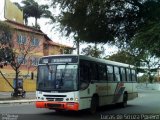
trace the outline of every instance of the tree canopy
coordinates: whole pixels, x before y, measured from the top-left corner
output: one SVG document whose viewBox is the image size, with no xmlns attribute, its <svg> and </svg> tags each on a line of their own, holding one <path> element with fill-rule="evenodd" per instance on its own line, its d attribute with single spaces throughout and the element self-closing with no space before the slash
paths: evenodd
<svg viewBox="0 0 160 120">
<path fill-rule="evenodd" d="M 103 46 L 99 47 L 101 48 L 97 47 L 96 43 L 94 46 L 89 45 L 85 48 L 83 48 L 81 54 L 83 54 L 89 56 L 98 58 L 102 58 L 102 54 L 103 55 L 105 50 Z"/>
<path fill-rule="evenodd" d="M 58 22 L 60 22 L 61 30 L 65 30 L 68 36 L 71 32 L 77 35 L 79 39 L 88 42 L 96 43 L 100 42 L 106 43 L 110 42 L 116 44 L 125 46 L 125 47 L 132 44 L 132 46 L 137 47 L 141 49 L 145 49 L 149 50 L 153 53 L 160 56 L 159 54 L 159 32 L 160 26 L 159 28 L 160 14 L 160 0 L 52 0 L 51 6 L 55 7 L 55 6 L 59 5 L 60 7 L 61 13 L 58 18 Z"/>
<path fill-rule="evenodd" d="M 60 4 L 61 9 L 62 13 L 59 18 L 59 22 L 61 23 L 63 29 L 64 29 L 69 33 L 73 32 L 79 35 L 78 36 L 78 37 L 85 41 L 92 42 L 107 42 L 112 41 L 116 38 L 129 40 L 128 39 L 133 36 L 136 30 L 140 25 L 144 21 L 140 19 L 144 17 L 142 15 L 142 11 L 144 7 L 143 3 L 140 2 L 136 0 L 53 0 L 53 4 L 52 5 Z"/>
<path fill-rule="evenodd" d="M 10 26 L 5 23 L 0 21 L 0 62 L 4 62 L 8 60 L 8 61 L 12 59 L 12 55 L 10 54 L 12 53 L 10 47 L 11 49 L 12 43 L 11 39 L 12 37 L 12 30 L 13 30 Z"/>
</svg>

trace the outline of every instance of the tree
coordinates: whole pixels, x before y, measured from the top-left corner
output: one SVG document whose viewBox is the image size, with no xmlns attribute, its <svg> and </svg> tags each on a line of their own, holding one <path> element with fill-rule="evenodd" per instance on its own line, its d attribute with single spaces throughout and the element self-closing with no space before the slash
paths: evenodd
<svg viewBox="0 0 160 120">
<path fill-rule="evenodd" d="M 24 15 L 24 19 L 26 24 L 28 24 L 28 18 L 30 17 L 34 17 L 35 19 L 35 24 L 36 28 L 38 26 L 37 22 L 37 18 L 38 19 L 42 17 L 48 18 L 52 18 L 51 12 L 47 9 L 49 9 L 49 6 L 47 5 L 40 5 L 36 2 L 34 1 L 36 0 L 24 0 L 20 3 L 22 3 L 22 7 L 20 4 L 16 3 L 15 3 L 22 11 L 23 9 Z"/>
<path fill-rule="evenodd" d="M 11 52 L 12 50 L 10 49 L 12 46 L 13 45 L 11 40 L 12 36 L 11 37 L 12 28 L 8 25 L 3 22 L 0 21 L 0 66 L 2 69 L 4 65 L 7 65 L 7 62 L 12 60 L 12 52 Z M 5 79 L 9 85 L 13 88 L 13 87 L 9 82 L 7 79 Z M 0 69 L 1 76 L 2 75 L 3 77 L 3 75 Z"/>
<path fill-rule="evenodd" d="M 81 53 L 85 55 L 98 58 L 102 58 L 103 53 L 104 55 L 104 51 L 105 51 L 103 46 L 100 47 L 102 48 L 98 48 L 96 43 L 94 46 L 88 45 L 89 46 L 81 50 L 83 51 Z"/>
<path fill-rule="evenodd" d="M 153 23 L 149 23 L 145 26 L 137 33 L 133 39 L 134 39 L 132 43 L 131 42 L 131 46 L 135 46 L 133 47 L 140 49 L 138 50 L 143 50 L 148 51 L 151 53 L 149 54 L 156 55 L 158 57 L 160 57 L 160 34 L 159 36 L 160 28 L 160 22 L 151 22 Z"/>
<path fill-rule="evenodd" d="M 78 1 L 80 0 L 72 0 L 68 1 L 64 0 L 54 0 L 52 6 L 60 5 L 60 8 L 62 11 L 61 15 L 59 16 L 59 20 L 58 20 L 61 24 L 62 29 L 63 29 L 67 31 L 67 33 L 71 33 L 73 32 L 77 34 L 80 39 L 85 41 L 88 42 L 109 42 L 114 40 L 115 38 L 124 39 L 128 40 L 128 38 L 132 37 L 134 34 L 137 28 L 143 21 L 141 20 L 143 13 L 140 17 L 140 11 L 143 10 L 143 3 L 140 2 L 135 0 L 100 0 L 102 1 L 96 0 L 87 0 L 89 1 L 84 0 Z"/>
<path fill-rule="evenodd" d="M 10 83 L 9 85 L 14 89 L 15 95 L 16 97 L 18 94 L 18 81 L 20 70 L 21 65 L 25 62 L 26 59 L 29 55 L 31 50 L 32 52 L 35 49 L 34 46 L 31 45 L 31 38 L 29 39 L 25 38 L 27 37 L 18 36 L 18 44 L 15 45 L 13 42 L 12 37 L 13 32 L 15 32 L 16 32 L 15 30 L 13 31 L 13 27 L 12 29 L 10 26 L 3 22 L 0 22 L 0 58 L 1 68 L 6 65 L 9 64 L 15 72 L 15 82 L 16 80 L 15 89 Z M 0 69 L 0 73 L 5 80 L 9 83 L 7 79 L 3 74 L 1 70 Z M 33 35 L 29 36 L 32 37 L 33 37 Z M 13 47 L 14 44 L 14 49 Z"/>
<path fill-rule="evenodd" d="M 112 43 L 117 45 L 120 47 L 127 47 L 134 43 L 138 45 L 136 46 L 134 45 L 135 48 L 139 48 L 143 50 L 149 50 L 153 54 L 159 56 L 160 51 L 159 47 L 160 43 L 159 31 L 160 11 L 160 0 L 68 0 L 52 0 L 52 6 L 54 7 L 58 5 L 60 6 L 61 13 L 59 16 L 57 21 L 60 23 L 61 30 L 66 31 L 66 35 L 69 35 L 71 33 L 75 33 L 79 39 L 87 42 L 108 43 Z"/>
<path fill-rule="evenodd" d="M 129 51 L 120 51 L 108 57 L 105 57 L 105 59 L 106 59 L 119 62 L 128 64 L 133 65 L 137 68 L 137 72 L 141 73 L 145 73 L 148 77 L 149 78 L 145 81 L 149 81 L 151 84 L 153 81 L 152 77 L 153 79 L 152 73 L 156 72 L 157 70 L 157 65 L 158 65 L 160 61 L 159 60 L 156 56 L 151 55 L 148 51 L 145 51 L 145 53 L 135 54 L 132 53 L 134 52 L 130 53 Z"/>
<path fill-rule="evenodd" d="M 110 60 L 114 61 L 128 64 L 132 65 L 136 65 L 137 66 L 138 65 L 139 67 L 140 62 L 139 64 L 140 60 L 139 62 L 138 57 L 126 51 L 118 51 L 118 52 L 112 55 L 111 55 L 104 58 Z"/>
</svg>

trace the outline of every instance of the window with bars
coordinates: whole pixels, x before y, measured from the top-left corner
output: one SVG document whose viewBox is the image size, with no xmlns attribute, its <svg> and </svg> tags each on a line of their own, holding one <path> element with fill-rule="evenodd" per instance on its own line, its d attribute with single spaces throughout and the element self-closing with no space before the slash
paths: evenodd
<svg viewBox="0 0 160 120">
<path fill-rule="evenodd" d="M 39 58 L 35 57 L 32 57 L 31 59 L 31 63 L 33 66 L 37 66 L 39 61 Z"/>
<path fill-rule="evenodd" d="M 21 55 L 17 57 L 17 60 L 19 64 L 26 64 L 27 63 L 27 59 L 25 58 L 23 58 L 25 57 Z"/>
<path fill-rule="evenodd" d="M 22 35 L 18 35 L 17 40 L 18 44 L 26 44 L 26 36 Z"/>
<path fill-rule="evenodd" d="M 31 42 L 31 45 L 34 46 L 39 46 L 39 40 L 37 38 L 33 38 Z"/>
</svg>

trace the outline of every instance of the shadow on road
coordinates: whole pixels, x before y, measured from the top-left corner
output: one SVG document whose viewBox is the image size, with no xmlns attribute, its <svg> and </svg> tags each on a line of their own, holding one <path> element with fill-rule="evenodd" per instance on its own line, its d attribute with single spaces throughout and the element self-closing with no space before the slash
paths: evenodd
<svg viewBox="0 0 160 120">
<path fill-rule="evenodd" d="M 57 112 L 54 110 L 50 112 L 42 114 L 41 115 L 47 116 L 55 118 L 55 117 L 59 118 L 59 115 L 62 119 L 69 120 L 73 120 L 71 119 L 76 120 L 83 120 L 81 119 L 85 120 L 85 118 L 87 119 L 91 119 L 100 120 L 101 118 L 100 119 L 101 114 L 105 113 L 106 115 L 107 113 L 107 112 L 119 109 L 127 109 L 128 107 L 132 107 L 134 106 L 135 108 L 135 105 L 129 105 L 125 108 L 120 108 L 119 106 L 115 105 L 108 105 L 106 106 L 100 107 L 97 112 L 98 113 L 93 114 L 95 115 L 90 114 L 88 110 L 74 111 L 59 111 Z"/>
</svg>

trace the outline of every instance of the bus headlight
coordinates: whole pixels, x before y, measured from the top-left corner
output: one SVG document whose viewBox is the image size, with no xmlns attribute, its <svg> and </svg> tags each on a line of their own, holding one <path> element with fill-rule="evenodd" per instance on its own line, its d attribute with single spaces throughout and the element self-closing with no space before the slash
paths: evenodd
<svg viewBox="0 0 160 120">
<path fill-rule="evenodd" d="M 77 98 L 76 96 L 75 101 L 78 101 L 78 97 Z"/>
</svg>

